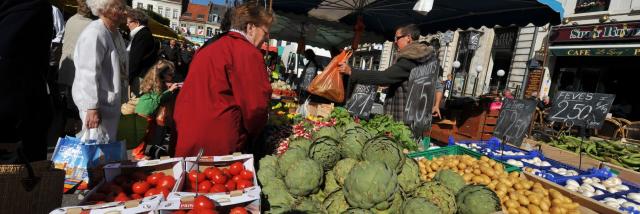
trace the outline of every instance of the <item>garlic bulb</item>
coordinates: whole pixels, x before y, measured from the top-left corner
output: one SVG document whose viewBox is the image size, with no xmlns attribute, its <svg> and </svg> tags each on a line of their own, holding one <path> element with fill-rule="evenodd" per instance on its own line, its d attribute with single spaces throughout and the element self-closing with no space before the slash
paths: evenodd
<svg viewBox="0 0 640 214">
<path fill-rule="evenodd" d="M 582 192 L 585 192 L 594 193 L 595 191 L 594 187 L 589 184 L 586 184 L 586 183 L 581 186 L 580 186 L 579 190 Z"/>
<path fill-rule="evenodd" d="M 599 195 L 603 195 L 604 193 L 604 192 L 600 190 L 595 190 L 597 191 L 593 194 L 597 196 Z"/>
<path fill-rule="evenodd" d="M 577 181 L 570 179 L 566 181 L 566 185 L 569 186 L 574 186 L 579 187 L 580 185 Z"/>
<path fill-rule="evenodd" d="M 592 183 L 591 185 L 596 188 L 604 190 L 608 189 L 606 187 L 599 183 Z"/>
<path fill-rule="evenodd" d="M 627 196 L 628 198 L 638 202 L 640 202 L 640 193 L 631 193 L 627 194 Z"/>
<path fill-rule="evenodd" d="M 582 192 L 581 194 L 586 197 L 593 197 L 594 195 L 594 193 L 592 192 Z"/>
</svg>

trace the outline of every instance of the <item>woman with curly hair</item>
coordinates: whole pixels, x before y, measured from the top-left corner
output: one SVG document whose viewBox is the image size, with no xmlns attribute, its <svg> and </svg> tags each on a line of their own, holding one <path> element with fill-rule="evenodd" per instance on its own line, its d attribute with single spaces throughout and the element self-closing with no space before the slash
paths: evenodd
<svg viewBox="0 0 640 214">
<path fill-rule="evenodd" d="M 161 111 L 161 106 L 164 106 L 174 93 L 179 88 L 178 84 L 173 82 L 175 70 L 173 63 L 167 60 L 161 59 L 156 64 L 151 67 L 145 76 L 140 86 L 140 91 L 141 95 L 136 106 L 135 111 L 136 114 L 146 119 L 148 123 L 147 130 L 143 139 L 139 146 L 134 149 L 132 153 L 135 159 L 140 159 L 144 158 L 144 152 L 146 144 L 158 144 L 162 138 L 155 137 L 162 132 L 158 132 L 159 125 L 163 127 L 164 115 Z"/>
</svg>

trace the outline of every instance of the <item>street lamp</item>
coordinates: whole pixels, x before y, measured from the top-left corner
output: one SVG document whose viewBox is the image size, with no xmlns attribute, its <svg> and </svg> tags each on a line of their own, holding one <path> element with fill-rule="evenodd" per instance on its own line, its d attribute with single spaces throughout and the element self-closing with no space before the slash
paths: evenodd
<svg viewBox="0 0 640 214">
<path fill-rule="evenodd" d="M 477 66 L 476 67 L 476 76 L 473 89 L 473 96 L 476 96 L 477 83 L 479 79 L 479 73 L 483 70 L 483 66 L 479 65 Z"/>
<path fill-rule="evenodd" d="M 461 63 L 457 60 L 453 62 L 452 67 L 454 68 L 453 71 L 453 78 L 451 86 L 451 90 L 456 94 L 457 90 L 455 90 L 457 74 L 458 73 L 457 71 L 459 67 L 460 69 Z"/>
<path fill-rule="evenodd" d="M 498 80 L 498 91 L 500 87 L 500 86 L 501 82 L 500 84 L 502 78 L 505 74 L 505 71 L 503 69 L 499 69 L 497 72 Z"/>
</svg>

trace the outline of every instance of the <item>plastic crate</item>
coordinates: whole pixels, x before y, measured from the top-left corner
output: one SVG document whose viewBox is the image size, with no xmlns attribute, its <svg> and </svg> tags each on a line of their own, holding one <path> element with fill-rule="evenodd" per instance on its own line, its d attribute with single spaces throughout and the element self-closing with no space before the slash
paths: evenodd
<svg viewBox="0 0 640 214">
<path fill-rule="evenodd" d="M 603 203 L 599 201 L 604 200 L 604 199 L 609 197 L 614 198 L 622 198 L 633 204 L 640 205 L 640 202 L 629 199 L 626 195 L 628 194 L 625 192 L 618 192 L 620 193 L 608 194 L 590 197 L 600 203 Z M 636 214 L 640 214 L 640 210 L 635 210 L 631 207 L 621 207 L 618 209 L 624 213 Z"/>
<path fill-rule="evenodd" d="M 573 180 L 577 181 L 581 184 L 582 179 L 585 178 L 591 177 L 595 177 L 601 180 L 605 180 L 613 176 L 614 175 L 610 172 L 605 170 L 600 169 L 596 169 L 594 168 L 586 172 L 586 174 L 575 176 L 549 176 L 553 174 L 547 174 L 543 176 L 546 179 L 553 182 L 563 186 L 565 185 L 567 180 Z M 605 191 L 607 190 L 602 190 Z"/>
<path fill-rule="evenodd" d="M 457 145 L 453 145 L 455 146 L 450 146 L 418 152 L 408 154 L 407 156 L 410 158 L 425 158 L 429 160 L 442 156 L 449 155 L 468 155 L 477 159 L 485 155 Z M 499 160 L 495 160 L 501 163 L 504 167 L 506 172 L 521 171 L 521 169 L 515 166 L 511 165 Z"/>
</svg>

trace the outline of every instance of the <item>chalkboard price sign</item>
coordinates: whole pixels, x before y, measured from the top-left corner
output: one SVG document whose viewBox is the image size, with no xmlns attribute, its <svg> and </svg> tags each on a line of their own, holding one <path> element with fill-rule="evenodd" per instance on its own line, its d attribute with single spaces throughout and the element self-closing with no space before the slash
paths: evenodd
<svg viewBox="0 0 640 214">
<path fill-rule="evenodd" d="M 435 84 L 438 68 L 437 70 L 438 63 L 428 63 L 417 67 L 412 70 L 409 80 L 409 90 L 404 111 L 404 121 L 411 129 L 415 137 L 419 137 L 423 135 L 424 132 L 431 128 L 432 116 L 432 111 L 434 100 L 435 88 Z"/>
<path fill-rule="evenodd" d="M 357 116 L 361 118 L 367 118 L 369 117 L 375 100 L 377 87 L 374 85 L 363 85 L 357 84 L 355 87 L 350 98 L 346 103 L 347 110 L 353 115 Z"/>
<path fill-rule="evenodd" d="M 501 139 L 505 142 L 510 143 L 517 146 L 521 146 L 525 134 L 529 127 L 534 112 L 536 107 L 536 101 L 532 100 L 508 99 L 504 100 L 501 110 L 493 135 Z"/>
<path fill-rule="evenodd" d="M 548 116 L 549 121 L 563 122 L 569 124 L 569 126 L 581 126 L 587 128 L 600 128 L 603 124 L 605 118 L 610 109 L 616 95 L 610 94 L 591 93 L 583 92 L 577 92 L 559 91 L 553 101 L 552 107 Z"/>
</svg>

